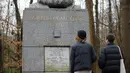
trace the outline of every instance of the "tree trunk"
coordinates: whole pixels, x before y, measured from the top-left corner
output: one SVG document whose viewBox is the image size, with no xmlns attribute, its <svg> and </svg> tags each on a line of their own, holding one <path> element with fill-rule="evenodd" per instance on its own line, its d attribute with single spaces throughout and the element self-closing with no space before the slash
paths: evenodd
<svg viewBox="0 0 130 73">
<path fill-rule="evenodd" d="M 105 37 L 104 30 L 104 0 L 102 0 L 101 4 L 101 8 L 99 9 L 103 9 L 101 11 L 101 23 L 102 21 L 101 26 L 101 35 L 100 39 L 101 37 L 100 44 L 101 44 L 100 47 L 104 47 L 105 46 L 104 43 L 105 45 L 104 40 L 105 40 L 104 35 Z M 102 32 L 102 30 L 103 30 L 103 31 Z"/>
<path fill-rule="evenodd" d="M 22 38 L 22 24 L 20 14 L 18 7 L 17 0 L 13 0 L 15 7 L 16 18 L 17 28 L 17 41 L 20 42 L 21 42 Z M 18 45 L 17 46 L 17 52 L 20 52 L 22 48 Z M 21 58 L 22 59 L 21 55 L 17 55 L 18 59 L 18 62 Z M 19 67 L 20 73 L 22 73 L 22 67 Z M 20 35 L 20 31 L 21 29 L 21 33 Z"/>
<path fill-rule="evenodd" d="M 89 19 L 89 23 L 90 35 L 90 39 L 91 45 L 92 43 L 94 47 L 95 45 L 95 29 L 94 22 L 93 9 L 93 1 L 91 0 L 86 0 L 86 7 L 88 10 Z M 99 73 L 96 71 L 97 65 L 96 67 L 96 62 L 93 66 L 93 72 L 95 73 Z"/>
<path fill-rule="evenodd" d="M 86 0 L 86 8 L 88 9 L 89 21 L 90 33 L 90 41 L 94 46 L 95 42 L 94 40 L 95 38 L 95 28 L 94 23 L 93 10 L 93 4 L 92 0 Z"/>
<path fill-rule="evenodd" d="M 116 39 L 118 44 L 122 49 L 122 40 L 121 29 L 120 16 L 120 10 L 119 12 L 120 9 L 118 4 L 117 6 L 117 0 L 114 1 L 115 7 L 115 11 L 117 15 L 117 21 L 116 26 L 117 24 L 115 35 L 116 33 Z"/>
<path fill-rule="evenodd" d="M 21 40 L 19 31 L 22 27 L 22 24 L 20 14 L 18 7 L 17 0 L 13 0 L 15 7 L 16 18 L 17 28 L 17 41 L 20 41 Z"/>
<path fill-rule="evenodd" d="M 3 73 L 3 50 L 2 43 L 2 39 L 0 39 L 0 73 Z M 0 31 L 0 38 L 2 38 L 1 33 Z M 1 32 L 1 28 L 0 30 Z"/>
<path fill-rule="evenodd" d="M 10 18 L 10 0 L 8 1 L 7 10 L 7 16 L 6 17 L 7 23 L 6 27 L 7 25 L 6 30 L 6 38 L 7 40 L 9 30 L 9 26 Z"/>
<path fill-rule="evenodd" d="M 30 4 L 34 3 L 33 2 L 33 0 L 30 0 Z"/>
<path fill-rule="evenodd" d="M 99 21 L 98 8 L 98 0 L 94 0 L 96 1 L 95 8 L 95 12 L 96 18 L 95 16 L 96 20 L 96 37 L 95 35 L 96 39 L 96 43 L 97 41 L 96 46 L 98 49 L 99 51 L 100 45 L 100 40 L 99 42 L 100 37 L 99 34 L 100 36 L 99 31 Z"/>
<path fill-rule="evenodd" d="M 129 56 L 130 48 L 130 0 L 121 0 L 121 20 L 122 30 L 123 42 L 122 46 L 123 44 L 123 52 L 125 61 L 126 69 L 126 73 L 130 73 L 130 54 Z"/>
<path fill-rule="evenodd" d="M 96 2 L 95 6 L 95 10 L 96 18 L 95 16 L 96 20 L 96 30 L 95 33 L 96 31 L 95 42 L 95 47 L 96 49 L 97 57 L 99 57 L 100 49 L 100 39 L 99 26 L 99 21 L 98 8 L 98 0 L 94 0 L 96 1 L 95 4 Z M 96 66 L 96 72 L 100 73 L 99 72 L 100 70 L 98 66 L 98 61 L 96 64 L 97 68 Z"/>
<path fill-rule="evenodd" d="M 111 4 L 111 0 L 107 0 L 109 1 L 109 11 L 108 15 L 109 19 L 109 33 L 113 33 L 113 29 L 112 18 L 112 13 Z"/>
<path fill-rule="evenodd" d="M 98 13 L 98 0 L 94 0 L 96 1 L 95 4 L 96 2 L 95 7 L 95 12 L 96 18 L 95 16 L 96 20 L 96 35 L 99 39 L 99 20 L 98 16 L 99 18 Z"/>
</svg>

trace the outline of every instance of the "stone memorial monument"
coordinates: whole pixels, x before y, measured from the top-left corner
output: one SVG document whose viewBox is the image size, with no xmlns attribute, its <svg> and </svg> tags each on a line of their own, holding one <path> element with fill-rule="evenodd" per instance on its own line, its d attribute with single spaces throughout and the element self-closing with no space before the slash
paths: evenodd
<svg viewBox="0 0 130 73">
<path fill-rule="evenodd" d="M 30 8 L 26 8 L 24 11 L 23 18 L 23 67 L 22 69 L 23 73 L 69 73 L 69 57 L 70 53 L 71 45 L 75 43 L 75 39 L 76 33 L 77 31 L 82 29 L 86 31 L 88 36 L 87 39 L 88 42 L 90 39 L 89 35 L 88 16 L 87 9 L 83 10 L 79 8 L 75 8 L 77 7 L 74 5 L 73 4 L 73 0 L 38 0 L 38 2 L 31 5 L 30 4 Z"/>
</svg>

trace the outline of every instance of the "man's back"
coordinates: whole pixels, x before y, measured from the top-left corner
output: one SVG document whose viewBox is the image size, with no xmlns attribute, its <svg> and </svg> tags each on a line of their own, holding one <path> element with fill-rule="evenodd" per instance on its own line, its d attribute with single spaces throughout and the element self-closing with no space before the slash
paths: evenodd
<svg viewBox="0 0 130 73">
<path fill-rule="evenodd" d="M 76 43 L 73 47 L 72 45 L 72 49 L 73 49 L 75 53 L 74 56 L 75 56 L 74 61 L 75 66 L 74 69 L 76 71 L 83 70 L 87 69 L 85 70 L 91 70 L 91 66 L 92 64 L 96 59 L 96 55 L 94 49 L 89 43 L 83 42 L 80 42 Z"/>
<path fill-rule="evenodd" d="M 77 43 L 73 45 L 71 51 L 70 60 L 71 68 L 70 66 L 71 73 L 84 73 L 82 72 L 91 73 L 92 71 L 92 64 L 95 60 L 96 62 L 96 53 L 93 47 L 93 46 L 86 42 L 85 43 L 86 39 L 86 34 L 87 36 L 86 31 L 82 30 L 78 30 L 80 31 L 77 31 L 76 38 L 75 38 L 77 42 Z"/>
<path fill-rule="evenodd" d="M 99 66 L 102 70 L 102 73 L 119 73 L 120 69 L 120 62 L 121 56 L 120 55 L 119 48 L 115 45 L 113 43 L 109 43 L 106 47 L 102 49 L 101 54 L 99 58 Z"/>
</svg>

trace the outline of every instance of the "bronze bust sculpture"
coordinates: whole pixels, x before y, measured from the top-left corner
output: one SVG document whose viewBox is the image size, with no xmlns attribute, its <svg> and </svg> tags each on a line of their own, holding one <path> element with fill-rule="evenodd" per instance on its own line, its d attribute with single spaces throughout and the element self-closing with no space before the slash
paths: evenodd
<svg viewBox="0 0 130 73">
<path fill-rule="evenodd" d="M 31 3 L 30 8 L 51 8 L 64 9 L 80 9 L 80 7 L 79 7 L 75 5 L 74 6 L 74 1 L 72 0 L 37 0 L 37 3 L 32 4 Z"/>
</svg>

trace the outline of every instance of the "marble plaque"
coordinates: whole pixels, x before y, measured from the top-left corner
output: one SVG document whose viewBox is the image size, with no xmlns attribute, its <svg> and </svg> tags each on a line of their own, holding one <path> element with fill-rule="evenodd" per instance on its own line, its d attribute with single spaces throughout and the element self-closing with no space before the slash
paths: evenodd
<svg viewBox="0 0 130 73">
<path fill-rule="evenodd" d="M 61 72 L 61 71 L 65 72 L 69 71 L 69 47 L 45 47 L 45 72 L 49 72 L 47 71 L 52 72 Z"/>
</svg>

